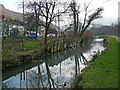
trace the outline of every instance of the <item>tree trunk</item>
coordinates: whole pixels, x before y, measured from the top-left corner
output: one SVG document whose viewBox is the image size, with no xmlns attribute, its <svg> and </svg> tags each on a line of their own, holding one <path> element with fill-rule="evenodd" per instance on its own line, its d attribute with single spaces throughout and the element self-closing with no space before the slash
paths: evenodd
<svg viewBox="0 0 120 90">
<path fill-rule="evenodd" d="M 37 36 L 38 28 L 38 24 L 37 15 L 36 18 L 36 38 L 37 40 Z"/>
<path fill-rule="evenodd" d="M 74 33 L 78 32 L 77 31 L 76 28 L 77 30 L 76 25 L 76 15 L 74 11 Z"/>
<path fill-rule="evenodd" d="M 38 25 L 36 25 L 36 38 L 37 40 L 37 35 L 38 29 Z"/>
<path fill-rule="evenodd" d="M 47 49 L 47 40 L 48 28 L 46 26 L 45 30 L 45 34 L 44 41 L 45 48 L 44 49 L 46 55 Z"/>
</svg>

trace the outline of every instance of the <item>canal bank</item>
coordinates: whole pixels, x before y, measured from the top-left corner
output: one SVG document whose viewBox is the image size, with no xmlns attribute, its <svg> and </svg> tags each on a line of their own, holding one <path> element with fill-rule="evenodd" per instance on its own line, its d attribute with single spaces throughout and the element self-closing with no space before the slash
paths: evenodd
<svg viewBox="0 0 120 90">
<path fill-rule="evenodd" d="M 109 40 L 109 43 L 106 49 L 99 57 L 94 60 L 96 61 L 89 63 L 91 64 L 91 68 L 89 69 L 84 70 L 82 74 L 78 75 L 74 81 L 73 86 L 73 87 L 78 88 L 82 88 L 80 87 L 85 88 L 118 88 L 118 52 L 120 48 L 118 48 L 120 45 L 117 41 L 116 38 L 112 37 L 108 37 L 107 39 Z"/>
<path fill-rule="evenodd" d="M 93 40 L 93 36 L 88 34 L 90 34 L 90 32 L 86 32 L 85 35 L 83 34 L 84 37 L 79 38 L 79 33 L 75 35 L 74 34 L 69 36 L 59 37 L 58 37 L 48 40 L 47 45 L 47 52 L 45 52 L 45 48 L 46 48 L 42 39 L 38 40 L 24 40 L 24 42 L 22 46 L 23 46 L 21 51 L 20 46 L 21 46 L 19 40 L 17 39 L 11 40 L 13 39 L 9 39 L 3 43 L 4 45 L 2 46 L 4 46 L 2 51 L 4 51 L 7 53 L 3 54 L 2 55 L 2 69 L 3 71 L 11 68 L 14 68 L 23 64 L 26 63 L 32 62 L 33 60 L 41 58 L 46 57 L 55 53 L 62 51 L 66 49 L 70 49 L 77 46 L 81 45 L 85 45 L 83 44 L 87 42 L 92 42 Z M 13 46 L 11 46 L 12 43 Z M 85 37 L 86 36 L 88 37 Z M 9 46 L 10 45 L 10 48 Z"/>
<path fill-rule="evenodd" d="M 70 85 L 73 81 L 76 76 L 80 73 L 81 73 L 84 68 L 87 67 L 88 62 L 94 57 L 92 55 L 96 53 L 94 52 L 100 51 L 100 52 L 104 50 L 103 44 L 101 40 L 104 40 L 102 39 L 96 39 L 98 40 L 93 40 L 95 41 L 91 44 L 89 43 L 83 46 L 80 46 L 76 47 L 56 53 L 44 58 L 40 59 L 38 59 L 38 61 L 42 60 L 43 61 L 42 63 L 38 62 L 37 63 L 35 59 L 35 64 L 33 61 L 33 63 L 28 65 L 26 63 L 25 67 L 21 66 L 22 67 L 12 69 L 7 72 L 3 72 L 3 87 L 11 88 L 15 87 L 14 88 L 50 88 L 70 88 Z M 34 65 L 32 64 L 34 63 Z"/>
</svg>

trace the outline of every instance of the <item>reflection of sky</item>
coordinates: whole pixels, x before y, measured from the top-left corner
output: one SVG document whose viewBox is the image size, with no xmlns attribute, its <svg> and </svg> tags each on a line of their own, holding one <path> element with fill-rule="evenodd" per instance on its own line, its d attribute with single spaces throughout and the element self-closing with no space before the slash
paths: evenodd
<svg viewBox="0 0 120 90">
<path fill-rule="evenodd" d="M 5 81 L 5 85 L 7 85 L 9 89 L 10 87 L 13 88 L 20 88 L 20 74 L 17 74 L 17 75 L 10 78 L 4 81 L 3 84 Z M 22 80 L 21 83 L 22 81 L 21 87 L 25 87 L 26 83 L 25 85 L 25 81 Z"/>
<path fill-rule="evenodd" d="M 55 83 L 57 83 L 59 87 L 62 87 L 64 83 L 65 82 L 66 82 L 68 86 L 67 86 L 68 88 L 71 82 L 72 82 L 75 77 L 75 69 L 76 71 L 75 64 L 75 58 L 74 56 L 70 56 L 70 57 L 66 59 L 60 63 L 56 65 L 52 66 L 49 66 L 49 63 L 48 65 L 51 76 Z M 27 81 L 26 83 L 26 79 L 24 80 L 23 81 L 23 76 L 22 78 L 22 79 L 20 83 L 20 74 L 17 74 L 17 75 L 10 78 L 2 82 L 5 83 L 8 87 L 15 88 L 13 87 L 17 88 L 21 88 L 19 87 L 26 88 L 27 83 L 29 85 L 27 86 L 32 87 L 32 85 L 35 86 L 37 86 L 38 78 L 39 77 L 38 72 L 38 66 L 36 66 L 28 70 L 27 71 Z M 94 43 L 91 49 L 84 53 L 83 54 L 88 61 L 90 61 L 92 58 L 93 57 L 89 55 L 93 52 L 92 51 L 100 50 L 104 50 L 104 48 L 101 44 L 101 42 L 98 42 L 101 40 L 96 40 L 98 41 Z M 47 75 L 46 65 L 47 64 L 43 63 L 41 64 L 40 65 L 40 70 L 42 73 L 41 72 L 42 76 L 42 78 L 45 86 L 48 82 Z M 83 61 L 81 62 L 79 61 L 80 65 L 80 70 L 81 70 L 86 66 L 84 65 L 83 63 L 82 65 Z M 77 54 L 78 60 L 81 60 L 80 59 L 80 58 Z M 22 72 L 22 76 L 24 75 L 23 74 Z M 25 73 L 25 78 L 26 76 L 26 75 Z M 60 67 L 61 64 L 61 68 Z M 61 69 L 61 73 L 60 70 Z M 26 73 L 26 71 L 24 72 Z M 20 85 L 21 84 L 21 87 Z"/>
</svg>

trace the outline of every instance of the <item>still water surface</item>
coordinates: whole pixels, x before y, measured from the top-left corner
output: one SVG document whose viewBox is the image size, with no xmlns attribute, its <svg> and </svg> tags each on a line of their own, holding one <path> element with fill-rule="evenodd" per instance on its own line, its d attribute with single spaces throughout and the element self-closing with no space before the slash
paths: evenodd
<svg viewBox="0 0 120 90">
<path fill-rule="evenodd" d="M 94 57 L 92 56 L 96 51 L 100 51 L 100 52 L 105 49 L 103 46 L 103 39 L 95 39 L 92 44 L 86 44 L 85 46 L 81 46 L 77 47 L 67 50 L 62 51 L 49 56 L 45 58 L 40 59 L 28 64 L 23 65 L 5 72 L 3 72 L 3 87 L 12 88 L 66 88 L 70 87 L 70 85 L 73 81 L 76 76 L 80 73 L 82 73 L 81 70 L 82 70 L 87 66 L 87 62 L 91 60 Z M 41 62 L 42 60 L 42 64 Z"/>
</svg>

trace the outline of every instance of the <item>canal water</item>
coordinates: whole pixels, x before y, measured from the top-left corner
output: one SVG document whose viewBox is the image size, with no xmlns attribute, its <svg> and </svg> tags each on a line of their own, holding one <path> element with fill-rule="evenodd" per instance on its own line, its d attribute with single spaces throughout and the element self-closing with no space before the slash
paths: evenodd
<svg viewBox="0 0 120 90">
<path fill-rule="evenodd" d="M 92 44 L 89 43 L 83 46 L 80 46 L 76 47 L 66 50 L 59 52 L 44 58 L 36 60 L 33 60 L 31 63 L 25 64 L 16 68 L 3 72 L 2 76 L 3 82 L 3 87 L 6 88 L 70 88 L 70 84 L 72 83 L 74 79 L 78 74 L 82 73 L 82 71 L 87 65 L 88 61 L 92 60 L 94 54 L 99 51 L 100 52 L 105 49 L 103 46 L 103 39 L 95 39 Z"/>
</svg>

